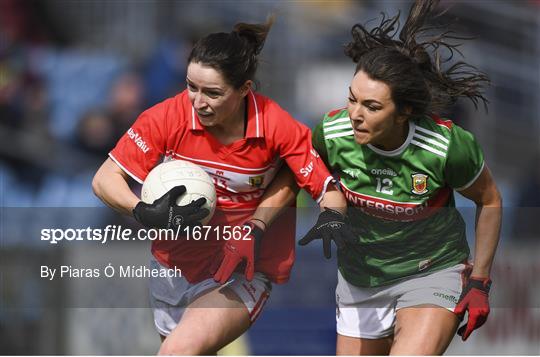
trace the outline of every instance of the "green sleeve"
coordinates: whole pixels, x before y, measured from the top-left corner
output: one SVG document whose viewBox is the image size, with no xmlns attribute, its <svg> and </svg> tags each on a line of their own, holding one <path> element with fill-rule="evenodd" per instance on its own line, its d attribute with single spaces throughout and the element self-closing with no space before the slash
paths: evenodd
<svg viewBox="0 0 540 357">
<path fill-rule="evenodd" d="M 327 168 L 330 169 L 328 159 L 328 155 L 325 143 L 323 129 L 323 120 L 312 130 L 312 144 L 315 149 L 319 154 L 323 160 Z"/>
<path fill-rule="evenodd" d="M 467 188 L 474 183 L 483 169 L 484 165 L 484 155 L 474 136 L 474 135 L 458 126 L 453 126 L 449 146 L 445 170 L 446 180 L 450 187 L 457 190 L 462 190 Z"/>
</svg>

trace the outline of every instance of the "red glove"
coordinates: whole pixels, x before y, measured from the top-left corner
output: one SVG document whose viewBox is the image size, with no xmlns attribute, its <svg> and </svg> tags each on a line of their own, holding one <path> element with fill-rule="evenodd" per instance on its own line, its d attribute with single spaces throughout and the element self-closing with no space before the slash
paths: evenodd
<svg viewBox="0 0 540 357">
<path fill-rule="evenodd" d="M 243 236 L 241 240 L 230 240 L 223 246 L 221 254 L 222 259 L 219 267 L 213 277 L 216 282 L 223 284 L 227 282 L 240 263 L 245 260 L 245 275 L 247 280 L 250 281 L 254 278 L 254 271 L 255 261 L 259 246 L 264 232 L 262 229 L 250 222 L 244 223 L 244 232 L 249 232 L 249 234 Z"/>
<path fill-rule="evenodd" d="M 474 330 L 482 326 L 486 321 L 490 311 L 488 294 L 491 286 L 491 280 L 488 278 L 480 278 L 470 277 L 468 282 L 460 296 L 459 300 L 454 312 L 456 314 L 462 319 L 464 318 L 465 311 L 468 311 L 468 319 L 467 323 L 459 328 L 457 332 L 458 335 L 462 336 L 462 340 L 465 341 Z"/>
</svg>

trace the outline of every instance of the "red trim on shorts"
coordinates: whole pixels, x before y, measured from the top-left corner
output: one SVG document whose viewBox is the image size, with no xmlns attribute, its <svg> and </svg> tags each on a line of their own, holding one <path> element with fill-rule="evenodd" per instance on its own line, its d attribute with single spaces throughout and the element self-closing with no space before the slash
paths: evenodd
<svg viewBox="0 0 540 357">
<path fill-rule="evenodd" d="M 257 318 L 262 310 L 262 309 L 270 294 L 266 291 L 264 291 L 256 304 L 252 310 L 249 315 L 251 323 L 254 323 Z"/>
</svg>

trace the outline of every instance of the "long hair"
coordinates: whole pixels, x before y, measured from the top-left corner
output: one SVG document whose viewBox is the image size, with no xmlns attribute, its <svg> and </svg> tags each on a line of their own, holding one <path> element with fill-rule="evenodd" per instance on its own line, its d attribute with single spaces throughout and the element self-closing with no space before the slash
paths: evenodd
<svg viewBox="0 0 540 357">
<path fill-rule="evenodd" d="M 385 82 L 392 89 L 392 97 L 399 111 L 403 111 L 407 107 L 412 108 L 412 114 L 419 115 L 443 110 L 456 102 L 459 97 L 465 97 L 472 101 L 477 109 L 480 100 L 486 109 L 488 101 L 483 94 L 483 87 L 489 83 L 489 78 L 476 68 L 462 61 L 447 65 L 453 58 L 456 52 L 462 55 L 458 48 L 461 44 L 454 40 L 466 40 L 470 38 L 458 36 L 451 30 L 446 30 L 441 26 L 431 26 L 427 24 L 430 19 L 437 17 L 442 13 L 434 14 L 439 0 L 416 0 L 410 10 L 406 21 L 398 35 L 400 12 L 392 18 L 383 13 L 381 23 L 370 30 L 363 24 L 355 24 L 351 31 L 353 39 L 345 48 L 345 53 L 357 64 L 355 73 L 361 70 L 367 73 L 371 78 Z M 443 56 L 446 51 L 447 57 Z"/>
</svg>

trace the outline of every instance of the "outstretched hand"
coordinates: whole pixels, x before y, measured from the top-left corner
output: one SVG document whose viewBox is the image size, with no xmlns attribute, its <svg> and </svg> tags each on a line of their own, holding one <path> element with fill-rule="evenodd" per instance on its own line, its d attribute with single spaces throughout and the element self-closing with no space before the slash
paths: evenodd
<svg viewBox="0 0 540 357">
<path fill-rule="evenodd" d="M 318 219 L 315 225 L 303 238 L 298 241 L 299 245 L 305 245 L 316 239 L 322 239 L 323 243 L 323 251 L 324 255 L 327 259 L 331 259 L 331 241 L 333 240 L 339 250 L 345 248 L 347 242 L 355 242 L 357 239 L 345 221 L 345 217 L 337 211 L 326 207 L 320 214 Z"/>
</svg>

